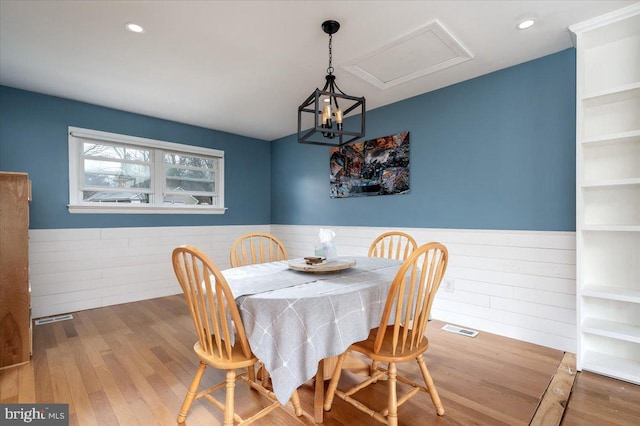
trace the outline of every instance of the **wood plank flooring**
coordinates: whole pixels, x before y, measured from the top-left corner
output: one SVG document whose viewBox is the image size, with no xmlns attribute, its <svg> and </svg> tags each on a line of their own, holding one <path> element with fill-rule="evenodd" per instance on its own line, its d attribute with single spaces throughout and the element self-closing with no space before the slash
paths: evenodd
<svg viewBox="0 0 640 426">
<path fill-rule="evenodd" d="M 192 348 L 196 338 L 183 296 L 179 295 L 73 313 L 75 319 L 34 327 L 34 355 L 29 364 L 0 371 L 0 403 L 69 403 L 70 425 L 175 425 L 178 410 L 198 364 Z M 529 425 L 550 383 L 564 356 L 563 352 L 486 333 L 471 338 L 441 331 L 442 322 L 432 321 L 427 330 L 431 345 L 425 357 L 446 411 L 444 417 L 438 417 L 428 397 L 420 394 L 399 408 L 400 424 L 405 426 L 446 425 Z M 590 373 L 578 373 L 561 424 L 566 425 L 640 425 L 640 387 Z M 325 426 L 376 425 L 372 419 L 338 398 L 331 411 L 325 414 Z M 222 423 L 222 413 L 205 402 L 196 400 L 187 421 L 189 425 L 217 425 Z M 239 384 L 235 404 L 241 415 L 247 415 L 265 403 L 261 396 Z M 313 424 L 309 417 L 298 420 L 279 408 L 256 425 Z M 385 405 L 386 387 L 383 381 L 361 393 L 369 403 Z M 314 384 L 310 380 L 299 390 L 304 410 L 313 414 Z M 202 385 L 209 386 L 223 379 L 223 374 L 208 368 Z M 417 366 L 407 364 L 398 367 L 404 374 L 417 381 L 421 379 Z M 343 374 L 341 389 L 358 377 L 348 374 Z"/>
<path fill-rule="evenodd" d="M 563 417 L 575 378 L 576 366 L 576 358 L 575 354 L 569 353 L 565 353 L 563 359 L 555 373 L 529 426 L 558 426 Z"/>
</svg>

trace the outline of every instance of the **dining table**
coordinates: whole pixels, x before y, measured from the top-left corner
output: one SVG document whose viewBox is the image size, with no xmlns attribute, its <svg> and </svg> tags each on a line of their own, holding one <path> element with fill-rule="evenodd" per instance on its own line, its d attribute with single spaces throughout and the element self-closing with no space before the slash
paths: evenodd
<svg viewBox="0 0 640 426">
<path fill-rule="evenodd" d="M 303 268 L 303 259 L 297 259 L 250 265 L 228 269 L 222 272 L 230 287 L 239 310 L 251 350 L 264 365 L 270 376 L 274 394 L 281 404 L 287 404 L 294 390 L 315 376 L 314 421 L 322 424 L 324 388 L 323 361 L 346 351 L 351 344 L 366 339 L 371 329 L 378 326 L 391 283 L 403 261 L 383 258 L 352 256 L 335 258 L 325 263 L 321 271 L 316 268 Z M 343 266 L 331 272 L 331 261 Z"/>
</svg>

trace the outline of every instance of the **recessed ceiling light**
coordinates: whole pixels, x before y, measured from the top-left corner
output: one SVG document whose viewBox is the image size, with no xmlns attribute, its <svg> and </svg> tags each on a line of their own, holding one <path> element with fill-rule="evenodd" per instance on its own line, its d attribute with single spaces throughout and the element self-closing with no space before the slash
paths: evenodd
<svg viewBox="0 0 640 426">
<path fill-rule="evenodd" d="M 531 27 L 535 24 L 535 20 L 531 19 L 527 19 L 518 23 L 516 28 L 520 30 L 522 30 L 527 29 Z"/>
<path fill-rule="evenodd" d="M 145 31 L 143 27 L 137 24 L 133 23 L 126 23 L 125 26 L 126 29 L 132 32 L 137 33 L 142 33 Z"/>
</svg>

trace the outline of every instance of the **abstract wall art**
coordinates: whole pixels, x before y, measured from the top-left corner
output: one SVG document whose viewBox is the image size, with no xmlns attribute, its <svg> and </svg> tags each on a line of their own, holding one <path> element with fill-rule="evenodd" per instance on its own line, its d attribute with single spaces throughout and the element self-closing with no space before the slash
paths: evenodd
<svg viewBox="0 0 640 426">
<path fill-rule="evenodd" d="M 378 195 L 403 194 L 409 192 L 409 131 L 401 133 L 330 149 L 330 198 L 337 198 L 356 197 Z"/>
</svg>

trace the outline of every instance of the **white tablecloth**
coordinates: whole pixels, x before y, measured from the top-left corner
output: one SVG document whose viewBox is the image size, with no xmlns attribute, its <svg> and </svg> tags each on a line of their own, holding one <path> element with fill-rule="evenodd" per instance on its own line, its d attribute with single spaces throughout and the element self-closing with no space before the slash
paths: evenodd
<svg viewBox="0 0 640 426">
<path fill-rule="evenodd" d="M 343 353 L 352 343 L 366 339 L 371 329 L 378 326 L 389 287 L 402 262 L 383 258 L 351 257 L 357 261 L 353 268 L 330 274 L 315 274 L 290 270 L 285 261 L 234 268 L 223 271 L 237 302 L 252 351 L 265 365 L 271 376 L 274 392 L 280 402 L 284 404 L 288 401 L 293 391 L 316 374 L 319 360 Z"/>
</svg>

